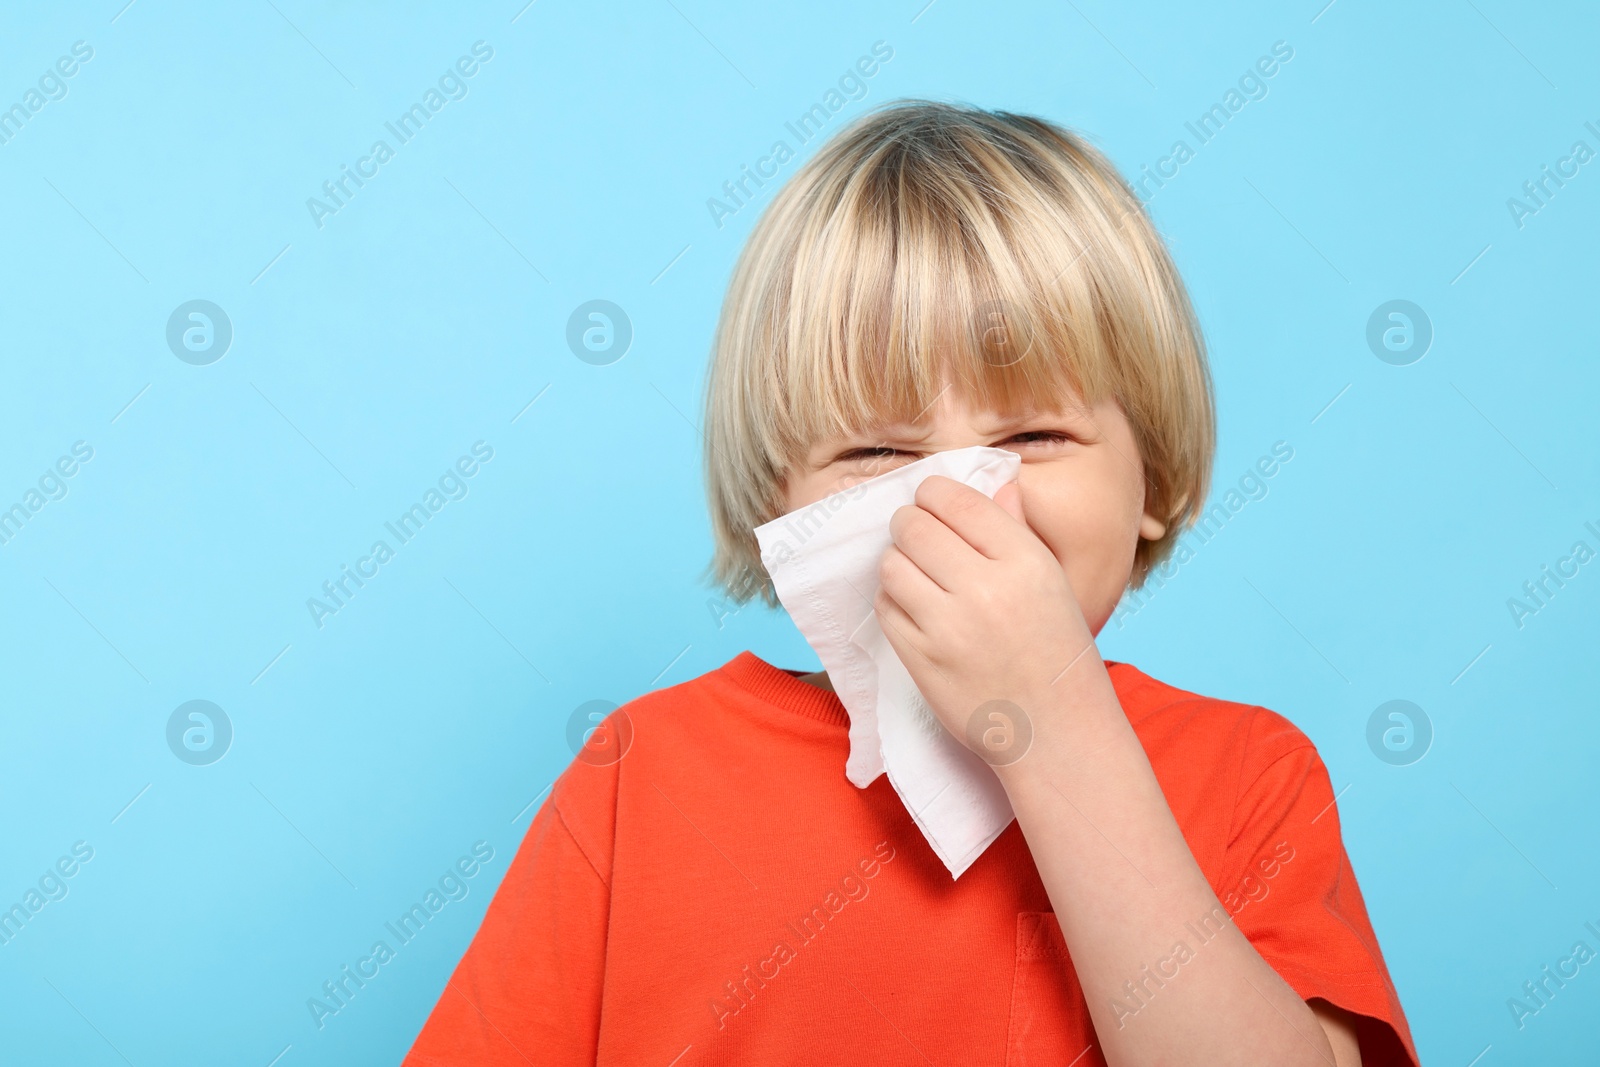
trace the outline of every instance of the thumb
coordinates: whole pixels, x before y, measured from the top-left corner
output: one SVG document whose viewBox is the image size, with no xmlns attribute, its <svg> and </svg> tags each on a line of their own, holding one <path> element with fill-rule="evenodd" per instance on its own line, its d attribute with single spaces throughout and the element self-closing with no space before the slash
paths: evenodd
<svg viewBox="0 0 1600 1067">
<path fill-rule="evenodd" d="M 992 499 L 998 504 L 1009 514 L 1020 523 L 1026 525 L 1020 489 L 1020 485 L 1016 480 L 1003 485 Z"/>
</svg>

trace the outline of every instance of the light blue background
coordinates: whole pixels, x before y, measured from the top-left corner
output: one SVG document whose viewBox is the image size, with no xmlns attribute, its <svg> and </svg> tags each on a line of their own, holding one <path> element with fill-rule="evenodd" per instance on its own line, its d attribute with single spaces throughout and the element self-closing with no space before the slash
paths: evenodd
<svg viewBox="0 0 1600 1067">
<path fill-rule="evenodd" d="M 1595 780 L 1599 563 L 1591 563 L 1520 629 L 1505 602 L 1600 523 L 1594 318 L 1600 163 L 1590 163 L 1519 229 L 1506 202 L 1600 122 L 1599 17 L 1588 5 L 1310 3 L 1194 5 L 904 3 L 753 6 L 678 0 L 615 4 L 370 5 L 279 0 L 220 5 L 114 1 L 7 13 L 0 39 L 0 106 L 9 106 L 80 39 L 95 55 L 0 151 L 3 222 L 0 507 L 11 505 L 80 438 L 95 455 L 0 552 L 4 691 L 0 907 L 82 839 L 95 855 L 0 953 L 5 1062 L 95 1064 L 393 1064 L 404 1053 L 466 946 L 544 791 L 570 758 L 566 721 L 584 700 L 623 701 L 711 670 L 745 648 L 797 669 L 818 663 L 785 618 L 754 606 L 726 617 L 698 576 L 710 552 L 695 426 L 710 335 L 732 261 L 769 191 L 718 229 L 705 204 L 880 39 L 895 53 L 829 129 L 878 101 L 924 95 L 1036 113 L 1082 130 L 1134 176 L 1281 39 L 1295 56 L 1151 202 L 1206 328 L 1220 404 L 1217 494 L 1281 440 L 1295 456 L 1146 606 L 1102 634 L 1101 651 L 1184 688 L 1280 710 L 1314 738 L 1335 780 L 1349 853 L 1427 1063 L 1572 1063 L 1593 1058 L 1600 967 L 1588 966 L 1519 1033 L 1505 1002 L 1600 922 Z M 305 1003 L 480 839 L 496 858 L 322 1030 Z M 305 603 L 480 439 L 495 458 L 321 630 Z M 494 58 L 321 229 L 305 205 L 479 39 Z M 200 768 L 176 760 L 164 737 L 172 709 L 199 697 L 224 707 L 236 732 L 225 759 Z M 636 332 L 625 358 L 602 367 L 578 360 L 563 340 L 568 314 L 595 297 L 622 305 Z M 1422 305 L 1436 334 L 1421 362 L 1391 367 L 1365 345 L 1368 314 L 1395 297 Z M 1390 767 L 1367 748 L 1367 716 L 1394 697 L 1425 708 L 1436 736 L 1420 763 Z M 165 345 L 168 314 L 197 297 L 224 307 L 236 334 L 220 362 L 192 367 Z"/>
</svg>

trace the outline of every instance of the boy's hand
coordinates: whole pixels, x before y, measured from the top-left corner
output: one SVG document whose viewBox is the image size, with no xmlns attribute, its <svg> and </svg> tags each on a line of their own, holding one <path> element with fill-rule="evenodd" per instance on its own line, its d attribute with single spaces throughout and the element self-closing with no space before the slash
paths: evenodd
<svg viewBox="0 0 1600 1067">
<path fill-rule="evenodd" d="M 931 475 L 918 486 L 914 503 L 895 510 L 889 527 L 894 542 L 880 564 L 881 587 L 874 606 L 885 635 L 945 728 L 970 747 L 969 730 L 982 704 L 1006 699 L 1027 712 L 1046 706 L 1052 683 L 1094 643 L 1066 573 L 1051 551 L 1026 524 L 1017 482 L 1007 483 L 994 498 L 946 476 Z"/>
</svg>

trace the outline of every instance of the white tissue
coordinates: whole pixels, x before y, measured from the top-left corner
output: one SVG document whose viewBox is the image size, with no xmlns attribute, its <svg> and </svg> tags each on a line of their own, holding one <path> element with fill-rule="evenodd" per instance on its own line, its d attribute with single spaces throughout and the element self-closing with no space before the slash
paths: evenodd
<svg viewBox="0 0 1600 1067">
<path fill-rule="evenodd" d="M 780 601 L 818 656 L 850 718 L 847 779 L 863 789 L 884 772 L 924 836 L 955 879 L 959 877 L 1015 817 L 1006 794 L 991 767 L 948 732 L 931 711 L 878 624 L 873 604 L 879 585 L 877 568 L 892 542 L 888 524 L 895 509 L 912 502 L 922 480 L 935 473 L 960 481 L 990 496 L 1018 476 L 1020 456 L 1008 450 L 979 446 L 943 451 L 855 485 L 754 529 L 762 558 Z"/>
</svg>

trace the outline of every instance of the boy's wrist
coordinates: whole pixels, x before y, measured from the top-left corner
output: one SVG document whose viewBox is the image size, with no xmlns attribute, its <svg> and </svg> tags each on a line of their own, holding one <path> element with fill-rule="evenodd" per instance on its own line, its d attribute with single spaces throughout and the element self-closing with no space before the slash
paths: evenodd
<svg viewBox="0 0 1600 1067">
<path fill-rule="evenodd" d="M 1092 644 L 1085 652 L 1036 695 L 1011 706 L 1018 721 L 1012 727 L 1017 736 L 1017 751 L 994 760 L 980 750 L 979 754 L 988 760 L 1007 791 L 1076 780 L 1087 768 L 1130 746 L 1142 755 L 1142 748 L 1122 708 L 1102 660 Z"/>
</svg>

